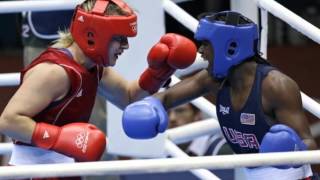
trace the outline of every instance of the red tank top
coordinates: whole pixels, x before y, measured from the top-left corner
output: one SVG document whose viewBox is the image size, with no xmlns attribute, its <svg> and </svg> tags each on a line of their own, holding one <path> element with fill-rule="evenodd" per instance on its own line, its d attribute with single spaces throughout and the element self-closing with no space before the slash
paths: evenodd
<svg viewBox="0 0 320 180">
<path fill-rule="evenodd" d="M 98 84 L 102 75 L 103 67 L 97 66 L 89 70 L 79 64 L 64 52 L 61 50 L 53 48 L 50 48 L 44 52 L 37 58 L 28 66 L 21 72 L 21 84 L 25 73 L 30 69 L 38 64 L 45 62 L 53 63 L 58 65 L 64 68 L 67 73 L 71 83 L 71 87 L 67 95 L 61 100 L 52 103 L 47 107 L 32 118 L 37 122 L 44 122 L 55 125 L 60 126 L 70 123 L 75 122 L 88 122 L 94 103 L 97 90 Z"/>
</svg>

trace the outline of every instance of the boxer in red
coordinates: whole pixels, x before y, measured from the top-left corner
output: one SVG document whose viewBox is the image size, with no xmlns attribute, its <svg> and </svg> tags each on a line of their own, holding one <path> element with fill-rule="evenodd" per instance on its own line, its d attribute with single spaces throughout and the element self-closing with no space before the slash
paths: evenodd
<svg viewBox="0 0 320 180">
<path fill-rule="evenodd" d="M 129 46 L 127 38 L 137 36 L 137 17 L 131 8 L 121 0 L 87 0 L 76 8 L 71 24 L 70 32 L 60 33 L 61 37 L 49 48 L 38 57 L 21 72 L 21 83 L 18 89 L 7 105 L 0 118 L 0 132 L 14 139 L 14 147 L 9 164 L 13 166 L 31 164 L 68 163 L 99 160 L 105 150 L 106 142 L 105 134 L 88 122 L 98 87 L 102 90 L 106 98 L 117 106 L 122 109 L 131 102 L 138 100 L 157 91 L 170 77 L 176 69 L 186 67 L 193 63 L 196 55 L 196 47 L 193 42 L 182 36 L 175 34 L 167 34 L 160 38 L 160 42 L 151 48 L 148 57 L 149 66 L 142 74 L 138 81 L 128 82 L 110 67 L 115 65 L 118 58 Z M 127 65 L 134 64 L 134 59 Z"/>
</svg>

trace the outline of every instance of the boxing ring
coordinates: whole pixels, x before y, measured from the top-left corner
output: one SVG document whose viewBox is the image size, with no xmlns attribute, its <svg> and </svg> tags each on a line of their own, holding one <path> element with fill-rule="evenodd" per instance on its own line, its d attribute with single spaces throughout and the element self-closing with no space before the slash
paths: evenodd
<svg viewBox="0 0 320 180">
<path fill-rule="evenodd" d="M 188 157 L 176 144 L 187 142 L 197 137 L 215 133 L 220 133 L 220 129 L 216 117 L 215 106 L 203 98 L 199 98 L 192 101 L 192 103 L 213 118 L 172 129 L 166 131 L 165 149 L 167 154 L 173 157 L 169 159 L 126 160 L 118 161 L 107 161 L 66 164 L 30 165 L 11 167 L 0 167 L 0 179 L 17 178 L 69 176 L 106 175 L 150 173 L 163 172 L 177 172 L 190 170 L 193 174 L 201 179 L 220 179 L 206 169 L 231 169 L 239 167 L 246 167 L 289 164 L 316 164 L 320 163 L 320 150 L 295 152 L 256 154 L 232 155 L 206 156 L 204 157 Z M 260 8 L 261 14 L 261 23 L 262 27 L 260 48 L 265 58 L 267 54 L 268 12 L 282 20 L 314 41 L 320 43 L 319 29 L 276 2 L 272 0 L 251 0 Z M 29 10 L 36 11 L 45 11 L 67 9 L 72 9 L 82 0 L 63 0 L 41 1 L 31 0 L 29 1 L 4 1 L 0 2 L 0 13 L 18 13 Z M 162 0 L 162 4 L 165 11 L 194 33 L 199 22 L 191 16 L 170 0 Z M 311 113 L 320 119 L 320 104 L 302 92 L 301 93 L 304 108 Z M 19 84 L 19 73 L 8 73 L 4 74 L 0 74 L 0 86 L 15 86 Z M 12 143 L 0 143 L 0 154 L 10 154 L 12 147 Z M 180 81 L 177 77 L 173 77 L 172 85 Z"/>
</svg>

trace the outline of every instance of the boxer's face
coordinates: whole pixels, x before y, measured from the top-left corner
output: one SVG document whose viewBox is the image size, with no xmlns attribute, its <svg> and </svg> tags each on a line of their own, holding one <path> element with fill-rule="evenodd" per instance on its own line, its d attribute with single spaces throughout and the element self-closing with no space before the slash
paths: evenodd
<svg viewBox="0 0 320 180">
<path fill-rule="evenodd" d="M 123 52 L 124 50 L 129 48 L 128 40 L 127 37 L 123 36 L 114 36 L 111 41 L 109 47 L 109 64 L 110 66 L 114 66 L 115 65 L 118 58 Z"/>
<path fill-rule="evenodd" d="M 213 48 L 210 42 L 208 41 L 204 41 L 200 44 L 202 45 L 199 47 L 198 51 L 201 55 L 201 56 L 204 60 L 208 61 L 209 65 L 208 66 L 208 70 L 211 71 L 213 67 L 213 59 L 214 55 Z"/>
<path fill-rule="evenodd" d="M 184 104 L 171 109 L 168 111 L 169 121 L 169 128 L 173 128 L 187 124 L 200 120 L 200 112 L 192 108 L 191 104 L 187 104 L 189 103 L 185 104 Z"/>
</svg>

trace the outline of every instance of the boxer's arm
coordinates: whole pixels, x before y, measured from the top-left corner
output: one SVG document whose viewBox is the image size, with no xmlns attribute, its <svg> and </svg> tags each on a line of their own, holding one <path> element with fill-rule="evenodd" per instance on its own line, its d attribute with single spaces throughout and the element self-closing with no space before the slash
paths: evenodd
<svg viewBox="0 0 320 180">
<path fill-rule="evenodd" d="M 67 93 L 70 87 L 70 83 L 67 74 L 63 68 L 57 65 L 53 64 L 46 63 L 42 63 L 29 70 L 25 76 L 22 84 L 10 100 L 3 112 L 0 118 L 0 132 L 12 138 L 26 143 L 30 143 L 31 141 L 32 134 L 35 128 L 36 123 L 31 118 L 42 110 L 46 107 L 53 101 L 63 98 Z"/>
<path fill-rule="evenodd" d="M 302 101 L 299 88 L 296 82 L 287 76 L 278 71 L 271 71 L 263 83 L 263 93 L 267 100 L 274 112 L 276 119 L 279 123 L 284 124 L 290 127 L 295 130 L 303 141 L 308 147 L 308 149 L 317 149 L 316 143 L 312 136 L 310 131 L 308 122 L 302 106 Z"/>
<path fill-rule="evenodd" d="M 130 137 L 138 139 L 146 139 L 155 137 L 157 134 L 165 131 L 167 127 L 168 123 L 168 116 L 165 108 L 176 106 L 200 96 L 205 93 L 210 91 L 212 87 L 213 83 L 211 77 L 205 69 L 203 71 L 189 78 L 182 81 L 175 86 L 163 92 L 155 94 L 140 101 L 135 102 L 127 106 L 124 110 L 122 120 L 123 128 L 126 134 Z"/>
<path fill-rule="evenodd" d="M 163 104 L 166 110 L 176 106 L 183 104 L 203 95 L 210 92 L 214 94 L 217 92 L 219 85 L 211 76 L 207 70 L 203 70 L 190 77 L 183 80 L 177 84 L 163 92 L 158 93 L 154 94 L 155 97 L 159 99 Z"/>
<path fill-rule="evenodd" d="M 108 68 L 104 68 L 104 70 L 100 85 L 101 92 L 103 96 L 115 105 L 121 109 L 123 109 L 131 102 L 142 99 L 143 98 L 150 94 L 139 87 L 138 81 L 128 81 L 121 76 L 121 75 L 111 68 L 107 67 Z"/>
<path fill-rule="evenodd" d="M 186 79 L 182 81 L 176 85 L 170 88 L 164 92 L 153 94 L 163 102 L 166 109 L 182 104 L 202 95 L 210 91 L 216 92 L 218 85 L 211 77 L 209 73 L 205 70 L 203 70 L 193 76 Z M 129 104 L 150 95 L 148 92 L 140 88 L 138 81 L 134 81 L 130 82 L 125 79 L 119 74 L 111 68 L 107 67 L 109 68 L 104 68 L 103 76 L 101 80 L 100 87 L 102 95 L 111 102 L 115 105 L 121 109 L 123 109 Z"/>
<path fill-rule="evenodd" d="M 170 33 L 161 37 L 160 41 L 150 49 L 147 59 L 149 67 L 142 73 L 137 83 L 136 81 L 130 83 L 124 79 L 114 71 L 110 68 L 104 68 L 101 86 L 102 92 L 104 96 L 114 104 L 123 110 L 129 103 L 139 100 L 144 97 L 148 95 L 152 94 L 158 91 L 161 86 L 169 79 L 176 69 L 183 69 L 189 66 L 194 62 L 196 55 L 196 47 L 194 43 L 190 40 L 183 36 L 176 34 Z"/>
</svg>

